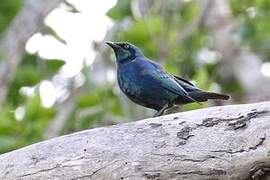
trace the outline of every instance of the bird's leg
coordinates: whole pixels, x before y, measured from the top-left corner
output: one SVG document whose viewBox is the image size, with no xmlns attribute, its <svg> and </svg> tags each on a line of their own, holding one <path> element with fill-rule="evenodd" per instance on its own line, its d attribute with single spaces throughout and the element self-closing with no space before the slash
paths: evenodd
<svg viewBox="0 0 270 180">
<path fill-rule="evenodd" d="M 169 108 L 170 108 L 169 104 L 165 104 L 160 110 L 155 113 L 153 117 L 157 117 L 163 115 L 165 111 Z"/>
</svg>

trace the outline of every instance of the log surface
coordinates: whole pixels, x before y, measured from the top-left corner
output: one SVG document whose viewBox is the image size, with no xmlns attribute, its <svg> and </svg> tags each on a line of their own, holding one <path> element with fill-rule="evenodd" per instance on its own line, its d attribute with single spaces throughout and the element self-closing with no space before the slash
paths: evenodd
<svg viewBox="0 0 270 180">
<path fill-rule="evenodd" d="M 263 102 L 258 104 L 235 105 L 209 108 L 147 119 L 131 123 L 87 130 L 38 143 L 15 151 L 0 155 L 0 179 L 10 180 L 17 179 L 91 179 L 99 180 L 116 179 L 185 179 L 266 179 L 270 177 L 270 102 Z"/>
</svg>

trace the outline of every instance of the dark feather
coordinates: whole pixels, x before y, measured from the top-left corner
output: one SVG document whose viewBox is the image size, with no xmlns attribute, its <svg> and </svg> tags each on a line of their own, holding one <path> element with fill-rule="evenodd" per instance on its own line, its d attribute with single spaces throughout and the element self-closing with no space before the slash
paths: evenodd
<svg viewBox="0 0 270 180">
<path fill-rule="evenodd" d="M 193 84 L 189 81 L 183 78 L 173 75 L 177 80 L 182 81 L 192 86 L 196 86 Z"/>
<path fill-rule="evenodd" d="M 210 92 L 205 92 L 205 95 L 207 99 L 214 99 L 227 100 L 231 97 L 230 96 L 223 94 L 216 93 Z"/>
</svg>

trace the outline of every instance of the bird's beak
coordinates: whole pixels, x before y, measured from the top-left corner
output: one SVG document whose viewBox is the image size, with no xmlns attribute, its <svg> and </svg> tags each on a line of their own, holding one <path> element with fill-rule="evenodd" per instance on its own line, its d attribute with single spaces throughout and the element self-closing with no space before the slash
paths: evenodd
<svg viewBox="0 0 270 180">
<path fill-rule="evenodd" d="M 115 50 L 116 49 L 120 47 L 113 42 L 111 41 L 106 41 L 105 43 Z"/>
</svg>

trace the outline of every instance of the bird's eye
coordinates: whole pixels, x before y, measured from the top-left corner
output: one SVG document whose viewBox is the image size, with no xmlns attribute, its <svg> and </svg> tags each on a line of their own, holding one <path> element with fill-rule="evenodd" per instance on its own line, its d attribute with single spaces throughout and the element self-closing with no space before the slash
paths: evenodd
<svg viewBox="0 0 270 180">
<path fill-rule="evenodd" d="M 124 44 L 126 45 L 123 45 L 124 50 L 125 49 L 129 49 L 129 45 L 128 44 Z"/>
</svg>

